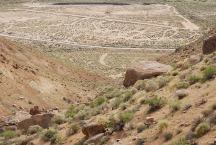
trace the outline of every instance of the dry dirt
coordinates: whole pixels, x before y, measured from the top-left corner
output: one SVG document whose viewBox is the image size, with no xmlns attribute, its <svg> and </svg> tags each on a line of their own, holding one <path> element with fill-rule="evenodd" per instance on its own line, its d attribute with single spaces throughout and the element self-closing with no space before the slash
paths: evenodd
<svg viewBox="0 0 216 145">
<path fill-rule="evenodd" d="M 106 78 L 87 72 L 76 67 L 70 67 L 56 60 L 33 49 L 20 44 L 12 42 L 6 39 L 0 38 L 0 88 L 1 92 L 0 99 L 1 100 L 0 107 L 0 116 L 3 117 L 15 111 L 15 112 L 19 110 L 24 111 L 24 110 L 28 111 L 29 108 L 35 105 L 38 105 L 45 109 L 49 109 L 57 107 L 60 108 L 66 108 L 69 104 L 67 102 L 63 101 L 63 97 L 70 99 L 71 103 L 75 103 L 84 102 L 93 97 L 97 92 L 97 88 L 101 87 L 108 84 L 109 80 Z"/>
</svg>

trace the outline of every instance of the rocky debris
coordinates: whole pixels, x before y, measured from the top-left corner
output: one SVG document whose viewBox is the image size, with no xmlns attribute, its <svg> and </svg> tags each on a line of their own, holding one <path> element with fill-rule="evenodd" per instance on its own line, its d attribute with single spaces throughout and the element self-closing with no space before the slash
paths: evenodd
<svg viewBox="0 0 216 145">
<path fill-rule="evenodd" d="M 29 114 L 34 115 L 42 113 L 41 112 L 39 108 L 39 106 L 33 106 L 35 107 L 31 108 Z"/>
<path fill-rule="evenodd" d="M 155 119 L 152 117 L 146 117 L 145 125 L 146 124 L 147 125 L 151 125 L 155 123 Z"/>
<path fill-rule="evenodd" d="M 18 123 L 17 125 L 18 129 L 25 131 L 27 131 L 30 126 L 37 125 L 41 126 L 43 128 L 47 128 L 49 127 L 51 123 L 51 119 L 52 119 L 54 115 L 50 113 L 45 113 L 47 114 L 40 114 L 34 115 L 29 118 L 19 122 Z"/>
<path fill-rule="evenodd" d="M 100 124 L 97 124 L 94 123 L 90 124 L 83 126 L 82 131 L 83 134 L 86 135 L 87 138 L 89 138 L 101 133 L 105 133 L 106 131 L 104 126 Z"/>
<path fill-rule="evenodd" d="M 104 133 L 100 133 L 90 138 L 84 142 L 84 145 L 94 144 L 94 145 L 98 144 L 103 137 L 104 137 Z"/>
<path fill-rule="evenodd" d="M 188 95 L 188 91 L 185 89 L 179 89 L 181 90 L 176 90 L 175 95 L 173 95 L 179 99 L 182 99 Z"/>
<path fill-rule="evenodd" d="M 194 65 L 198 63 L 202 60 L 202 55 L 191 55 L 189 59 L 188 60 L 191 65 Z"/>
<path fill-rule="evenodd" d="M 198 107 L 206 103 L 207 101 L 207 99 L 202 99 L 200 100 L 194 104 L 196 105 L 194 106 Z"/>
<path fill-rule="evenodd" d="M 171 70 L 171 66 L 159 63 L 160 62 L 152 61 L 140 61 L 140 62 L 134 65 L 130 68 L 127 69 L 126 72 L 123 84 L 126 88 L 127 87 L 131 86 L 135 84 L 137 80 L 142 80 L 147 79 L 158 76 L 162 74 L 166 73 Z"/>
<path fill-rule="evenodd" d="M 209 54 L 215 51 L 216 51 L 216 35 L 212 35 L 214 36 L 211 36 L 205 40 L 204 41 L 202 49 L 204 55 L 205 54 Z"/>
<path fill-rule="evenodd" d="M 193 106 L 190 104 L 186 104 L 183 108 L 182 110 L 184 114 L 185 113 Z"/>
</svg>

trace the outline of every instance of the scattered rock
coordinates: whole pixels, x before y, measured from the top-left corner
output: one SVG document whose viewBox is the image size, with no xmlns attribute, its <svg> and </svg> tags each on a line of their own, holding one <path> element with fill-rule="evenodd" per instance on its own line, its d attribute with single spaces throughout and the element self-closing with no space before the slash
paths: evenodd
<svg viewBox="0 0 216 145">
<path fill-rule="evenodd" d="M 52 119 L 54 115 L 52 114 L 46 113 L 48 114 L 40 114 L 34 115 L 29 118 L 22 121 L 17 124 L 18 129 L 25 131 L 27 131 L 30 126 L 37 125 L 41 126 L 43 128 L 47 128 L 49 127 L 51 123 L 51 119 Z"/>
<path fill-rule="evenodd" d="M 99 143 L 102 138 L 104 137 L 104 133 L 100 133 L 90 138 L 84 142 L 84 145 L 86 145 L 95 144 L 95 145 Z"/>
<path fill-rule="evenodd" d="M 159 63 L 160 62 L 152 61 L 142 61 L 127 69 L 124 80 L 123 84 L 126 88 L 127 87 L 131 86 L 135 84 L 137 80 L 142 80 L 147 79 L 158 76 L 167 72 L 171 70 L 171 66 Z"/>
<path fill-rule="evenodd" d="M 186 104 L 183 108 L 182 110 L 184 114 L 185 113 L 193 106 L 190 104 Z"/>
<path fill-rule="evenodd" d="M 42 113 L 41 112 L 39 108 L 39 106 L 33 106 L 35 107 L 31 108 L 29 114 L 34 115 Z"/>
<path fill-rule="evenodd" d="M 96 124 L 92 123 L 92 124 L 85 125 L 82 129 L 82 133 L 85 135 L 86 135 L 87 138 L 89 138 L 96 135 L 101 133 L 105 133 L 106 131 L 104 126 L 100 124 Z"/>
<path fill-rule="evenodd" d="M 188 95 L 188 91 L 185 89 L 181 89 L 176 91 L 174 96 L 178 97 L 178 99 L 182 99 Z"/>
<path fill-rule="evenodd" d="M 146 121 L 145 124 L 150 125 L 154 124 L 155 122 L 154 118 L 152 117 L 146 117 Z"/>
<path fill-rule="evenodd" d="M 198 107 L 206 103 L 208 101 L 206 99 L 202 99 L 200 100 L 194 104 L 196 105 L 194 106 Z"/>
<path fill-rule="evenodd" d="M 205 40 L 204 41 L 202 49 L 204 55 L 205 54 L 209 54 L 215 51 L 216 49 L 216 35 L 212 35 L 214 36 L 211 36 Z"/>
<path fill-rule="evenodd" d="M 194 65 L 198 63 L 202 60 L 202 55 L 191 55 L 189 59 L 188 60 L 191 65 Z"/>
</svg>

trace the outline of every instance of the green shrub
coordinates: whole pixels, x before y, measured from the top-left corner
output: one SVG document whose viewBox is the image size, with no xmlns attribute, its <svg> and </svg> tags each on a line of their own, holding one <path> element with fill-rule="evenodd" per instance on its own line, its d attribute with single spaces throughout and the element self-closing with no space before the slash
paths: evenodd
<svg viewBox="0 0 216 145">
<path fill-rule="evenodd" d="M 145 84 L 145 89 L 147 92 L 156 91 L 159 87 L 157 82 L 153 80 L 148 80 Z"/>
<path fill-rule="evenodd" d="M 143 131 L 148 128 L 148 126 L 144 124 L 139 124 L 137 128 L 137 133 L 139 133 Z"/>
<path fill-rule="evenodd" d="M 172 139 L 173 135 L 171 132 L 165 132 L 163 136 L 165 141 L 168 141 Z"/>
<path fill-rule="evenodd" d="M 149 112 L 152 112 L 158 110 L 164 106 L 166 102 L 165 101 L 165 100 L 160 97 L 155 96 L 153 97 L 152 97 L 146 100 L 146 104 L 149 104 L 150 107 Z"/>
<path fill-rule="evenodd" d="M 188 80 L 190 85 L 192 85 L 200 81 L 202 79 L 200 77 L 193 75 L 191 76 L 190 76 Z"/>
<path fill-rule="evenodd" d="M 33 134 L 41 132 L 43 130 L 42 127 L 41 127 L 38 125 L 33 125 L 35 126 L 30 126 L 27 131 L 28 134 Z"/>
<path fill-rule="evenodd" d="M 108 100 L 107 99 L 107 98 L 103 96 L 99 97 L 98 97 L 92 102 L 91 103 L 91 107 L 96 107 L 101 105 Z"/>
<path fill-rule="evenodd" d="M 181 104 L 179 100 L 176 100 L 170 103 L 170 109 L 172 113 L 173 113 L 181 109 Z"/>
<path fill-rule="evenodd" d="M 118 97 L 119 98 L 115 98 L 115 99 L 111 101 L 111 106 L 113 109 L 117 109 L 123 101 L 122 98 Z"/>
<path fill-rule="evenodd" d="M 125 102 L 129 101 L 136 92 L 133 90 L 127 90 L 120 96 L 124 99 L 121 99 Z"/>
<path fill-rule="evenodd" d="M 61 141 L 60 137 L 58 135 L 56 130 L 49 129 L 45 131 L 42 137 L 43 140 L 46 141 L 50 141 L 52 143 L 60 143 Z"/>
<path fill-rule="evenodd" d="M 79 130 L 79 126 L 76 124 L 72 124 L 69 128 L 67 132 L 67 136 L 70 136 L 76 134 Z"/>
<path fill-rule="evenodd" d="M 132 120 L 134 113 L 135 112 L 129 111 L 125 111 L 127 112 L 120 113 L 119 118 L 120 121 L 124 123 L 126 123 L 130 121 L 131 120 Z"/>
<path fill-rule="evenodd" d="M 63 116 L 55 116 L 52 120 L 52 122 L 59 125 L 65 123 L 66 121 Z"/>
<path fill-rule="evenodd" d="M 168 77 L 163 76 L 165 77 L 163 77 L 161 76 L 157 78 L 157 80 L 159 88 L 161 88 L 167 85 L 170 80 L 170 78 Z"/>
<path fill-rule="evenodd" d="M 16 137 L 17 135 L 17 133 L 15 131 L 7 130 L 5 131 L 1 133 L 0 132 L 0 137 L 2 137 L 6 139 L 10 139 Z"/>
<path fill-rule="evenodd" d="M 204 123 L 200 123 L 197 127 L 195 131 L 196 137 L 201 137 L 207 133 L 210 129 L 210 125 L 206 122 L 202 122 Z"/>
<path fill-rule="evenodd" d="M 185 89 L 189 87 L 191 85 L 187 82 L 180 82 L 176 84 L 176 88 L 179 89 Z"/>
<path fill-rule="evenodd" d="M 168 129 L 168 122 L 165 120 L 163 120 L 158 123 L 159 132 L 162 133 L 167 127 Z"/>
<path fill-rule="evenodd" d="M 69 108 L 66 112 L 65 117 L 68 118 L 74 118 L 74 117 L 78 112 L 77 108 L 74 106 L 73 106 L 69 107 Z"/>
<path fill-rule="evenodd" d="M 208 66 L 203 72 L 203 78 L 202 78 L 204 82 L 208 80 L 213 79 L 216 74 L 216 67 L 210 66 Z"/>
<path fill-rule="evenodd" d="M 173 142 L 172 145 L 191 145 L 188 140 L 185 139 L 185 138 L 182 138 L 178 139 L 178 140 Z"/>
</svg>

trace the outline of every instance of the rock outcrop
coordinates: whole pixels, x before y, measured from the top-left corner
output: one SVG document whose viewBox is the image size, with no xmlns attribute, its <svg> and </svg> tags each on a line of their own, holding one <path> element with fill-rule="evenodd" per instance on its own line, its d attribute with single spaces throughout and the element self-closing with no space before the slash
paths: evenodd
<svg viewBox="0 0 216 145">
<path fill-rule="evenodd" d="M 39 106 L 33 106 L 35 107 L 31 108 L 29 114 L 34 115 L 42 113 L 41 112 L 39 108 Z"/>
<path fill-rule="evenodd" d="M 158 76 L 167 72 L 171 70 L 171 66 L 159 63 L 160 62 L 152 61 L 142 61 L 129 68 L 128 68 L 126 72 L 125 77 L 123 84 L 126 88 L 127 87 L 131 86 L 135 84 L 137 80 L 142 80 L 147 79 Z"/>
<path fill-rule="evenodd" d="M 89 138 L 101 133 L 105 133 L 105 131 L 106 131 L 104 126 L 100 124 L 97 124 L 93 123 L 91 124 L 85 125 L 82 129 L 83 134 L 86 135 L 87 138 Z"/>
<path fill-rule="evenodd" d="M 216 35 L 212 35 L 214 36 L 211 36 L 207 39 L 204 41 L 202 50 L 203 52 L 203 54 L 209 54 L 215 51 L 216 51 Z"/>
<path fill-rule="evenodd" d="M 32 116 L 29 118 L 19 122 L 18 123 L 17 125 L 18 129 L 25 131 L 27 131 L 30 126 L 37 125 L 41 126 L 43 128 L 47 128 L 49 127 L 51 123 L 51 119 L 52 119 L 54 115 L 49 113 L 45 114 L 39 114 Z"/>
</svg>

